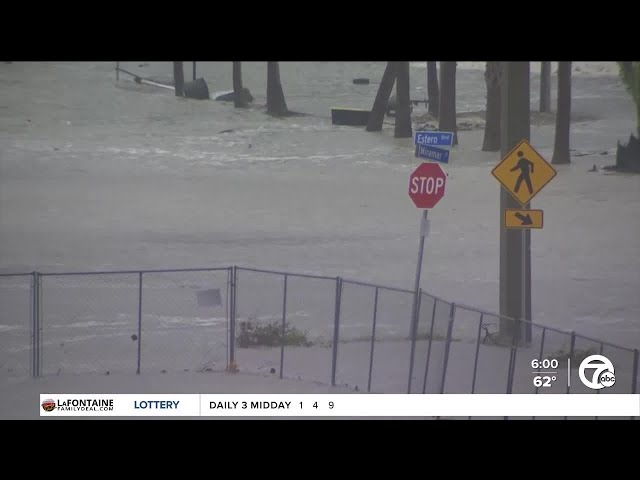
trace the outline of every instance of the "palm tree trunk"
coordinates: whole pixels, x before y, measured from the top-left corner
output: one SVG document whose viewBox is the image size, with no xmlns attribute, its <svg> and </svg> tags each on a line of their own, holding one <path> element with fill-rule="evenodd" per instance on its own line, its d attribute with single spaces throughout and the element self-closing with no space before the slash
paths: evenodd
<svg viewBox="0 0 640 480">
<path fill-rule="evenodd" d="M 247 106 L 247 102 L 243 92 L 242 73 L 241 62 L 237 62 L 233 61 L 233 79 L 234 101 L 234 108 L 244 108 Z"/>
<path fill-rule="evenodd" d="M 175 95 L 178 96 L 184 96 L 184 79 L 183 62 L 173 62 L 174 77 Z"/>
<path fill-rule="evenodd" d="M 267 81 L 267 113 L 276 116 L 284 116 L 288 114 L 288 109 L 286 103 L 280 78 L 279 66 L 278 62 L 268 62 Z"/>
<path fill-rule="evenodd" d="M 486 63 L 485 77 L 487 89 L 487 97 L 484 138 L 483 142 L 482 151 L 500 151 L 501 147 L 501 139 L 500 135 L 501 127 L 501 95 L 499 82 L 500 68 L 500 62 L 495 61 L 491 61 Z"/>
<path fill-rule="evenodd" d="M 558 69 L 558 94 L 554 150 L 551 164 L 565 164 L 570 163 L 570 125 L 571 103 L 571 62 L 559 62 Z"/>
<path fill-rule="evenodd" d="M 443 131 L 454 132 L 454 137 L 453 145 L 457 145 L 458 142 L 457 135 L 456 100 L 456 62 L 440 62 L 440 95 L 439 130 Z"/>
<path fill-rule="evenodd" d="M 387 64 L 376 96 L 372 110 L 370 114 L 366 130 L 370 132 L 381 131 L 388 104 L 389 98 L 393 88 L 397 75 L 395 62 L 387 62 Z"/>
<path fill-rule="evenodd" d="M 394 136 L 396 138 L 409 138 L 413 136 L 411 117 L 410 92 L 410 69 L 409 62 L 397 62 L 396 68 L 397 74 L 397 80 L 396 89 L 398 102 Z"/>
<path fill-rule="evenodd" d="M 551 110 L 551 62 L 541 62 L 540 94 L 540 112 L 545 113 L 549 113 Z"/>
<path fill-rule="evenodd" d="M 438 81 L 437 62 L 427 62 L 427 80 L 428 102 L 428 113 L 436 117 L 439 117 L 439 88 Z"/>
</svg>

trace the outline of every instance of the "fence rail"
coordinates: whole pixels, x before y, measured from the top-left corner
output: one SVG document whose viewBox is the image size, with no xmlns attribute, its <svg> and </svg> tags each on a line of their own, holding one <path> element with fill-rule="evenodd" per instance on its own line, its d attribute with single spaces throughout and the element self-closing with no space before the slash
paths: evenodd
<svg viewBox="0 0 640 480">
<path fill-rule="evenodd" d="M 88 372 L 97 373 L 159 371 L 227 370 L 231 367 L 348 386 L 376 393 L 600 393 L 582 387 L 577 370 L 581 361 L 590 354 L 604 354 L 615 364 L 616 382 L 606 393 L 638 393 L 638 350 L 529 321 L 531 338 L 521 335 L 527 322 L 447 301 L 420 290 L 417 308 L 412 312 L 414 291 L 337 277 L 232 266 L 223 267 L 85 272 L 0 273 L 0 338 L 2 342 L 0 366 L 3 375 L 39 375 Z M 563 363 L 550 386 L 534 386 L 531 359 L 554 358 Z"/>
</svg>

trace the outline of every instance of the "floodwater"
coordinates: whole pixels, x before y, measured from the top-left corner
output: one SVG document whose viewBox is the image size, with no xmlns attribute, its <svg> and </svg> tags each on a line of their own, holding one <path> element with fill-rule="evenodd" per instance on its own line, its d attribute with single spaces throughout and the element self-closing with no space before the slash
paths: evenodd
<svg viewBox="0 0 640 480">
<path fill-rule="evenodd" d="M 405 288 L 412 288 L 417 254 L 419 213 L 407 196 L 408 176 L 420 161 L 414 157 L 411 139 L 393 139 L 393 119 L 387 119 L 383 133 L 367 133 L 363 128 L 331 126 L 330 107 L 371 108 L 384 63 L 281 63 L 281 77 L 289 110 L 309 114 L 279 120 L 265 115 L 266 63 L 243 63 L 244 82 L 256 99 L 252 109 L 238 110 L 228 103 L 177 98 L 168 90 L 136 84 L 124 73 L 116 83 L 114 63 L 17 63 L 0 65 L 0 271 L 13 272 L 195 267 L 241 265 L 345 277 Z M 586 172 L 591 166 L 613 164 L 616 142 L 626 140 L 635 127 L 634 106 L 617 77 L 574 75 L 572 109 L 579 121 L 572 124 L 571 145 L 575 152 L 572 165 L 559 167 L 557 176 L 531 204 L 545 211 L 545 227 L 532 233 L 533 320 L 637 348 L 640 343 L 640 241 L 640 177 Z M 446 196 L 430 215 L 432 226 L 426 245 L 422 287 L 427 291 L 449 300 L 493 311 L 498 310 L 499 186 L 490 173 L 500 154 L 481 152 L 482 129 L 459 131 L 460 145 L 452 150 Z M 471 112 L 484 109 L 485 88 L 482 70 L 459 70 L 457 82 L 457 111 Z M 231 89 L 231 63 L 201 63 L 196 67 L 212 92 Z M 171 63 L 126 62 L 121 67 L 159 80 L 172 78 Z M 553 125 L 532 125 L 532 144 L 550 161 L 553 143 Z M 411 70 L 412 99 L 425 99 L 426 70 L 415 65 Z M 532 73 L 531 109 L 537 106 L 538 75 Z M 355 77 L 370 77 L 371 85 L 353 85 Z M 191 64 L 185 63 L 185 77 L 191 78 Z M 425 113 L 422 104 L 413 113 Z"/>
</svg>

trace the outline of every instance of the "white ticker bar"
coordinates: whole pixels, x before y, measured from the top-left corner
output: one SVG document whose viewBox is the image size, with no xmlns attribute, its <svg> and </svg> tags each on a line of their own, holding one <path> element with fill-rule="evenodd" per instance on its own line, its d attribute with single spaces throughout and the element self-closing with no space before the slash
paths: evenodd
<svg viewBox="0 0 640 480">
<path fill-rule="evenodd" d="M 110 416 L 147 417 L 151 416 L 198 417 L 444 417 L 592 417 L 596 416 L 613 417 L 640 417 L 640 394 L 613 394 L 605 395 L 583 394 L 473 394 L 443 394 L 439 395 L 399 394 L 160 394 L 41 394 L 39 407 L 41 417 L 52 416 Z"/>
</svg>

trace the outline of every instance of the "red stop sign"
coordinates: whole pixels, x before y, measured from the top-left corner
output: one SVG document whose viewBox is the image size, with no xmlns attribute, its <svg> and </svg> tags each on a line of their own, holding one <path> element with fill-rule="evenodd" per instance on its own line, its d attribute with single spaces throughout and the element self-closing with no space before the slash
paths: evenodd
<svg viewBox="0 0 640 480">
<path fill-rule="evenodd" d="M 409 188 L 409 196 L 417 207 L 423 209 L 431 209 L 441 200 L 445 193 L 446 174 L 438 163 L 423 163 L 410 175 Z"/>
</svg>

